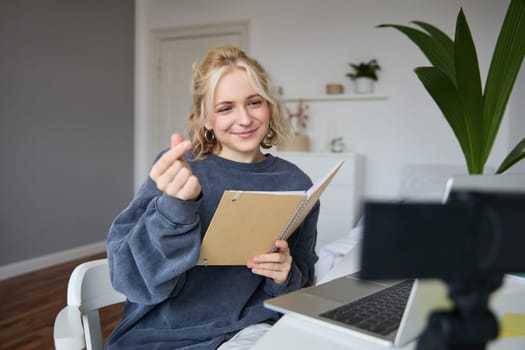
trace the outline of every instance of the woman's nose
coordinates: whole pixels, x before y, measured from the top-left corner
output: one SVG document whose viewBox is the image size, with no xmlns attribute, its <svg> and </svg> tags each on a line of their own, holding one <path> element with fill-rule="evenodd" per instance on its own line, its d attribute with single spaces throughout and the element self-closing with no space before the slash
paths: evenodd
<svg viewBox="0 0 525 350">
<path fill-rule="evenodd" d="M 247 108 L 243 107 L 239 109 L 238 125 L 250 125 L 252 121 L 252 119 Z"/>
</svg>

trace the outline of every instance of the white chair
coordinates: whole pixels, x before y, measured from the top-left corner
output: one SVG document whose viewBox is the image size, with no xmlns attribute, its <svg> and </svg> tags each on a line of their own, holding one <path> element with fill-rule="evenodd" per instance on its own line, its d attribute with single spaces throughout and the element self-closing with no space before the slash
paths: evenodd
<svg viewBox="0 0 525 350">
<path fill-rule="evenodd" d="M 102 334 L 98 309 L 125 301 L 125 296 L 112 288 L 109 273 L 109 267 L 107 259 L 99 259 L 80 264 L 74 269 L 70 277 L 67 289 L 67 305 L 57 315 L 54 325 L 54 339 L 55 349 L 60 350 L 64 349 L 71 350 L 76 349 L 103 350 Z"/>
</svg>

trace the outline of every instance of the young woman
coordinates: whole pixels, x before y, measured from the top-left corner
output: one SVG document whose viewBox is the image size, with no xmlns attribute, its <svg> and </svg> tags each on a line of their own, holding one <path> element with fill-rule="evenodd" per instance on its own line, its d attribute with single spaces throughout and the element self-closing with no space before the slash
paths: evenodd
<svg viewBox="0 0 525 350">
<path fill-rule="evenodd" d="M 296 165 L 260 151 L 282 141 L 288 134 L 288 126 L 282 114 L 280 104 L 271 93 L 269 79 L 264 69 L 258 62 L 235 47 L 226 46 L 212 49 L 200 64 L 193 67 L 193 107 L 189 117 L 189 141 L 177 134 L 172 136 L 170 149 L 161 153 L 153 165 L 148 178 L 125 210 L 117 216 L 109 231 L 107 246 L 112 282 L 115 288 L 127 296 L 124 313 L 120 323 L 108 339 L 107 349 L 246 349 L 279 318 L 279 314 L 263 307 L 263 300 L 313 284 L 314 275 L 316 231 L 319 208 L 317 203 L 303 223 L 287 241 L 276 241 L 277 252 L 260 254 L 247 261 L 245 266 L 196 266 L 200 251 L 200 243 L 225 189 L 273 191 L 308 189 L 312 182 Z"/>
</svg>

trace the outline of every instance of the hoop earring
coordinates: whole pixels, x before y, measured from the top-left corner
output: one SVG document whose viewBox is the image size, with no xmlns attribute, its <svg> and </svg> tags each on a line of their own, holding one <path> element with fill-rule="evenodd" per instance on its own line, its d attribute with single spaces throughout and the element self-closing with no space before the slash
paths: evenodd
<svg viewBox="0 0 525 350">
<path fill-rule="evenodd" d="M 275 136 L 275 133 L 272 127 L 273 126 L 270 126 L 265 136 L 268 140 Z"/>
<path fill-rule="evenodd" d="M 270 126 L 266 133 L 264 138 L 261 142 L 261 146 L 264 148 L 270 148 L 272 147 L 272 143 L 271 140 L 275 135 L 275 133 L 272 127 Z"/>
<path fill-rule="evenodd" d="M 208 129 L 204 128 L 203 136 L 205 141 L 210 144 L 214 142 L 215 140 L 215 136 L 213 131 Z"/>
</svg>

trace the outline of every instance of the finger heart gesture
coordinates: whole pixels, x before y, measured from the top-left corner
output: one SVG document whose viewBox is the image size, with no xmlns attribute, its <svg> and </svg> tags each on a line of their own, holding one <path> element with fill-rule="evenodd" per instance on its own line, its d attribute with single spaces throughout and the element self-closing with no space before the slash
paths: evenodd
<svg viewBox="0 0 525 350">
<path fill-rule="evenodd" d="M 192 148 L 189 140 L 184 140 L 182 136 L 178 134 L 173 134 L 171 138 L 171 148 L 158 159 L 152 167 L 150 174 L 151 179 L 156 183 L 158 189 L 173 197 L 183 200 L 193 200 L 197 198 L 201 191 L 201 186 L 196 176 L 194 176 L 189 166 L 183 156 L 185 152 Z"/>
</svg>

